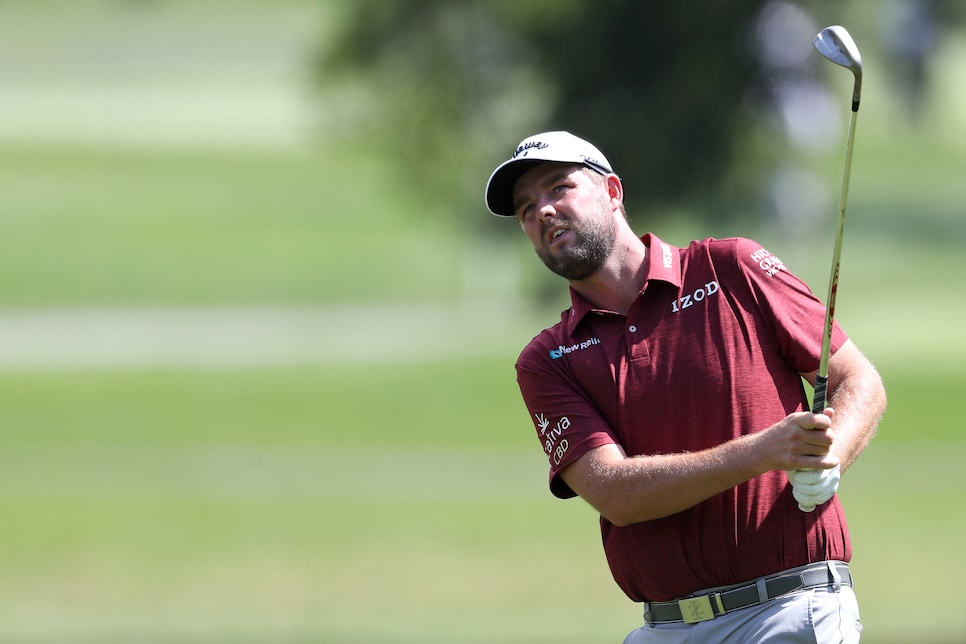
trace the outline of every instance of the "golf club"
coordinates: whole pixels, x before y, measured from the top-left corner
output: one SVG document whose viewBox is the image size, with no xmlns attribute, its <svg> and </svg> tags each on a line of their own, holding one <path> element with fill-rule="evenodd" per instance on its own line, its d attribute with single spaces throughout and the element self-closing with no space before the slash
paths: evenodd
<svg viewBox="0 0 966 644">
<path fill-rule="evenodd" d="M 812 413 L 823 413 L 826 407 L 828 372 L 828 365 L 839 277 L 842 242 L 844 227 L 856 123 L 860 100 L 862 77 L 862 65 L 860 53 L 853 39 L 844 27 L 835 25 L 824 28 L 814 37 L 813 44 L 816 50 L 826 59 L 851 71 L 854 77 L 850 120 L 845 155 L 844 169 L 840 197 L 838 227 L 835 237 L 831 271 L 829 281 L 823 337 L 819 365 L 814 390 Z M 800 509 L 807 512 L 814 510 L 814 506 L 803 506 L 799 504 Z"/>
<path fill-rule="evenodd" d="M 860 100 L 862 77 L 861 54 L 847 30 L 840 26 L 830 26 L 819 32 L 814 39 L 813 43 L 817 51 L 824 57 L 834 63 L 850 70 L 854 76 L 851 112 L 846 148 L 843 176 L 840 197 L 838 226 L 835 238 L 827 299 L 823 339 L 818 372 L 814 393 L 812 411 L 816 413 L 822 413 L 826 406 L 828 364 L 839 276 L 842 243 L 845 219 L 856 123 Z"/>
</svg>

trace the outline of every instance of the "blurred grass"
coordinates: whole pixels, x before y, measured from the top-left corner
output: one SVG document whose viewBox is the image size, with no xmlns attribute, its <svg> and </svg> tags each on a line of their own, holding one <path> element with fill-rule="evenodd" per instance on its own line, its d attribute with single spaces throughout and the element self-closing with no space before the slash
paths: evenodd
<svg viewBox="0 0 966 644">
<path fill-rule="evenodd" d="M 0 373 L 0 404 L 6 421 L 0 439 L 4 444 L 73 445 L 126 443 L 152 445 L 230 445 L 292 446 L 320 444 L 330 447 L 443 448 L 530 447 L 529 436 L 513 431 L 486 431 L 519 424 L 525 409 L 517 394 L 512 359 L 494 359 L 466 363 L 458 361 L 317 367 L 288 367 L 245 370 L 178 370 L 12 373 Z"/>
<path fill-rule="evenodd" d="M 0 224 L 0 307 L 156 305 L 206 306 L 387 299 L 407 291 L 407 286 L 418 279 L 420 297 L 430 300 L 454 297 L 458 286 L 451 271 L 438 271 L 439 264 L 458 265 L 451 229 L 426 217 L 411 217 L 411 210 L 390 205 L 403 188 L 393 181 L 392 168 L 347 148 L 319 154 L 179 154 L 152 152 L 0 149 Z"/>
<path fill-rule="evenodd" d="M 220 641 L 571 642 L 619 640 L 638 620 L 637 609 L 614 588 L 601 555 L 595 516 L 581 501 L 554 502 L 545 491 L 545 466 L 501 359 L 455 363 L 383 365 L 376 374 L 360 368 L 232 371 L 11 374 L 0 378 L 0 402 L 6 429 L 0 436 L 0 537 L 0 641 Z M 847 477 L 842 493 L 855 534 L 855 566 L 869 641 L 954 641 L 966 626 L 959 614 L 958 580 L 966 570 L 966 559 L 956 554 L 966 526 L 954 511 L 966 498 L 960 466 L 965 440 L 948 432 L 949 405 L 906 395 L 906 391 L 963 385 L 963 376 L 887 373 L 893 405 L 876 441 Z M 904 595 L 904 611 L 935 615 L 927 627 L 894 611 L 896 578 L 928 585 L 930 593 Z M 902 426 L 915 418 L 915 442 Z"/>
</svg>

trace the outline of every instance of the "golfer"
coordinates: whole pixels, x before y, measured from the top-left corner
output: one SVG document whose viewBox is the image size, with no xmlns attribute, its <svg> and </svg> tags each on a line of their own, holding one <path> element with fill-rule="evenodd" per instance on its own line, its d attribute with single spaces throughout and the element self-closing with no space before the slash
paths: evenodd
<svg viewBox="0 0 966 644">
<path fill-rule="evenodd" d="M 777 257 L 750 239 L 703 239 L 678 249 L 650 233 L 638 238 L 625 217 L 623 184 L 599 149 L 568 132 L 541 132 L 521 142 L 489 178 L 485 199 L 491 213 L 516 218 L 545 265 L 569 282 L 572 304 L 557 324 L 537 335 L 523 350 L 516 365 L 518 384 L 550 466 L 549 489 L 559 498 L 581 497 L 599 512 L 603 546 L 614 580 L 630 599 L 643 604 L 643 626 L 627 636 L 626 643 L 856 642 L 862 628 L 848 564 L 852 553 L 845 515 L 835 493 L 841 476 L 869 443 L 886 405 L 885 391 L 876 370 L 836 324 L 829 364 L 829 409 L 821 414 L 810 413 L 802 378 L 814 382 L 823 338 L 824 306 Z"/>
</svg>

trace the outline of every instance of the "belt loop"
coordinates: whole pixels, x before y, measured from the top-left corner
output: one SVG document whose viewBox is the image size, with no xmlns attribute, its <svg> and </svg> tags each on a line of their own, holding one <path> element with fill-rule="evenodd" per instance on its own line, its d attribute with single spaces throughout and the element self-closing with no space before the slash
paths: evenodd
<svg viewBox="0 0 966 644">
<path fill-rule="evenodd" d="M 720 592 L 712 594 L 717 610 L 719 615 L 723 615 L 727 612 L 723 604 L 721 597 L 722 596 Z"/>
<path fill-rule="evenodd" d="M 835 592 L 839 592 L 841 589 L 842 582 L 841 578 L 834 561 L 827 561 L 826 564 L 832 578 L 833 587 Z"/>
<path fill-rule="evenodd" d="M 756 582 L 759 603 L 762 604 L 768 603 L 769 599 L 766 586 L 766 582 L 764 578 L 759 578 Z"/>
</svg>

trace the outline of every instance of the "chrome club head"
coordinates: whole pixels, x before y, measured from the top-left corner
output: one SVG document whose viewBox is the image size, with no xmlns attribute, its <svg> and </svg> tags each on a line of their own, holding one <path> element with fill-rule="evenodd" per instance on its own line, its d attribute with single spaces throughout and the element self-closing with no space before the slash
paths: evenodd
<svg viewBox="0 0 966 644">
<path fill-rule="evenodd" d="M 825 58 L 834 63 L 850 70 L 854 74 L 853 103 L 853 111 L 857 111 L 861 93 L 862 71 L 861 55 L 853 39 L 844 27 L 836 25 L 824 28 L 814 37 L 813 44 L 816 50 Z"/>
</svg>

